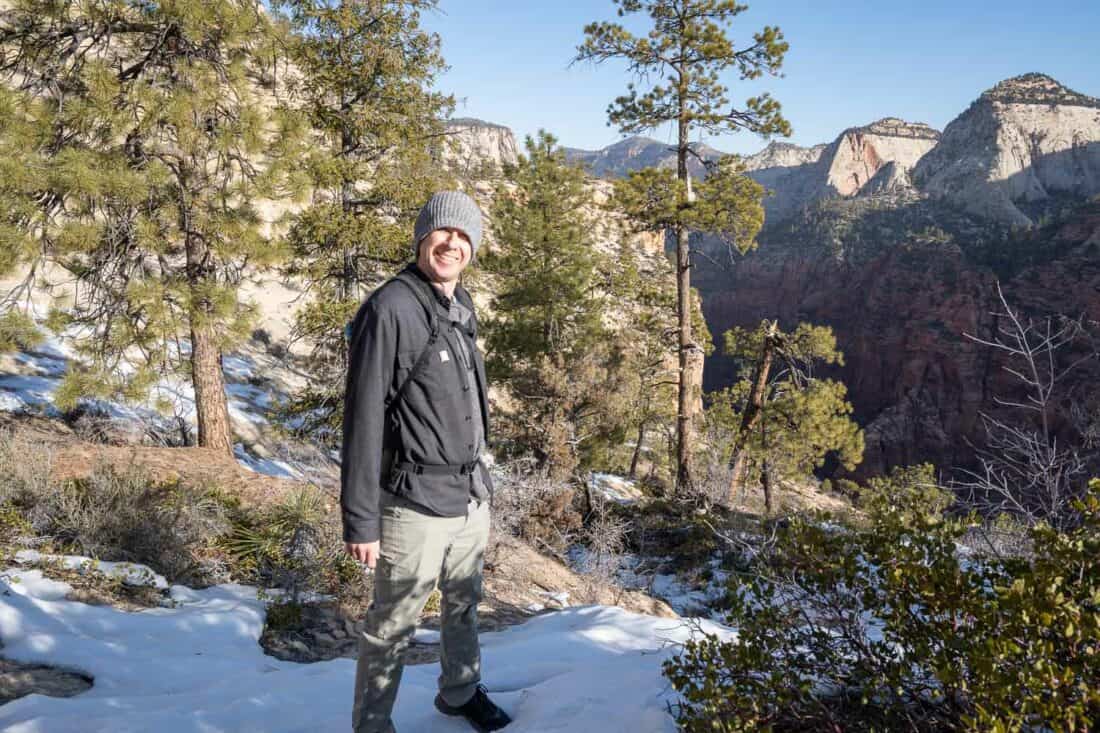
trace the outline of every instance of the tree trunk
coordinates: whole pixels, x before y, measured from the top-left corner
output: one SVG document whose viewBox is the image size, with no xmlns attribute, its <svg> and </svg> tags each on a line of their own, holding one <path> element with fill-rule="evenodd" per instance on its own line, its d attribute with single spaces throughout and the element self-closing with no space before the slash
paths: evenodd
<svg viewBox="0 0 1100 733">
<path fill-rule="evenodd" d="M 765 510 L 765 515 L 769 517 L 774 516 L 775 500 L 772 483 L 769 463 L 767 458 L 769 447 L 767 435 L 767 424 L 766 422 L 761 426 L 762 430 L 761 443 L 763 454 L 761 473 L 761 482 L 764 494 Z"/>
<path fill-rule="evenodd" d="M 191 359 L 192 380 L 198 428 L 198 446 L 216 449 L 233 456 L 231 432 L 222 368 L 222 358 L 215 328 L 211 325 L 212 305 L 207 299 L 199 299 L 192 304 L 193 311 L 190 315 Z M 202 240 L 190 230 L 189 217 L 185 208 L 180 214 L 186 238 L 186 272 L 193 291 L 213 274 L 207 265 L 208 253 Z"/>
<path fill-rule="evenodd" d="M 746 405 L 741 424 L 736 435 L 729 464 L 732 470 L 728 494 L 731 502 L 736 503 L 739 493 L 743 487 L 743 477 L 747 455 L 747 445 L 753 431 L 761 418 L 765 401 L 766 387 L 775 352 L 777 324 L 772 322 L 765 336 L 762 353 L 755 368 L 751 390 Z"/>
<path fill-rule="evenodd" d="M 679 336 L 678 420 L 677 471 L 676 492 L 681 495 L 691 493 L 693 486 L 692 455 L 694 448 L 693 420 L 694 392 L 692 361 L 694 346 L 691 324 L 690 255 L 689 232 L 680 222 L 675 228 L 677 244 L 677 301 Z M 682 111 L 678 125 L 678 179 L 686 185 L 688 180 L 687 159 L 688 151 L 689 121 Z M 681 94 L 681 110 L 686 109 L 686 98 Z"/>
<path fill-rule="evenodd" d="M 642 420 L 638 427 L 638 435 L 635 450 L 634 450 L 628 476 L 633 481 L 636 477 L 637 467 L 643 442 L 645 437 L 646 427 L 646 421 Z"/>
<path fill-rule="evenodd" d="M 765 505 L 765 514 L 769 517 L 774 515 L 773 497 L 771 488 L 770 473 L 767 460 L 764 458 L 761 474 L 761 481 L 763 489 Z"/>
<path fill-rule="evenodd" d="M 192 377 L 198 425 L 198 446 L 214 448 L 233 456 L 230 426 L 222 369 L 222 358 L 214 330 L 208 326 L 197 327 L 193 320 L 191 330 L 192 352 Z"/>
</svg>

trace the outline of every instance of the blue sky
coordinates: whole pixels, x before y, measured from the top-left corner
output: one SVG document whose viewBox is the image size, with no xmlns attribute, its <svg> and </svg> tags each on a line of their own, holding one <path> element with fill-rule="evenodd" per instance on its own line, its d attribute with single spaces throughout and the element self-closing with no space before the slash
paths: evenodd
<svg viewBox="0 0 1100 733">
<path fill-rule="evenodd" d="M 1003 0 L 997 2 L 970 0 L 909 2 L 838 0 L 745 0 L 750 8 L 735 19 L 730 36 L 741 44 L 764 25 L 779 25 L 790 45 L 781 78 L 766 77 L 748 84 L 731 75 L 726 79 L 737 102 L 767 89 L 779 100 L 795 134 L 788 140 L 804 146 L 832 140 L 845 128 L 893 116 L 942 128 L 984 90 L 1005 78 L 1032 71 L 1045 72 L 1077 92 L 1100 97 L 1100 0 Z M 519 139 L 544 127 L 567 146 L 595 149 L 620 140 L 619 131 L 606 126 L 606 106 L 623 91 L 630 77 L 622 64 L 609 62 L 599 66 L 569 63 L 589 21 L 615 19 L 612 0 L 440 0 L 440 10 L 425 17 L 425 25 L 441 35 L 444 55 L 450 68 L 437 85 L 460 99 L 454 115 L 477 117 L 511 127 Z M 767 143 L 745 132 L 705 141 L 727 152 L 753 153 Z M 669 129 L 651 133 L 656 139 L 671 140 Z"/>
</svg>

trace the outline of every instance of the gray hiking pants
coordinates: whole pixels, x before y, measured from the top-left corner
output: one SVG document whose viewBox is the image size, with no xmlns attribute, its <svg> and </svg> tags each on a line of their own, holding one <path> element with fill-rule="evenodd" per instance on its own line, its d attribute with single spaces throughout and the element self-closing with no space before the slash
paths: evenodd
<svg viewBox="0 0 1100 733">
<path fill-rule="evenodd" d="M 466 516 L 440 517 L 420 513 L 414 503 L 382 491 L 380 555 L 375 572 L 373 603 L 365 618 L 355 680 L 353 715 L 353 733 L 391 733 L 395 730 L 391 715 L 403 669 L 402 656 L 425 604 L 437 582 L 442 594 L 440 694 L 449 705 L 458 706 L 469 700 L 480 681 L 480 651 L 477 632 L 477 607 L 482 595 L 482 570 L 490 523 L 488 502 L 470 502 Z"/>
</svg>

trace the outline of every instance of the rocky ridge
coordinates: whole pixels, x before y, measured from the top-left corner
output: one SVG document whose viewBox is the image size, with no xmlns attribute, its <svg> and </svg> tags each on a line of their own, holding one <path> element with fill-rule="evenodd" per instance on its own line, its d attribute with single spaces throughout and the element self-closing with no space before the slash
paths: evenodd
<svg viewBox="0 0 1100 733">
<path fill-rule="evenodd" d="M 1100 193 L 1100 100 L 1080 94 L 1041 74 L 1029 74 L 1003 81 L 986 92 L 946 127 L 940 143 L 914 166 L 913 182 L 925 193 L 993 221 L 1019 226 L 1033 225 L 1035 217 L 1027 211 L 1043 208 L 1042 204 L 1060 195 L 1087 197 Z"/>
<path fill-rule="evenodd" d="M 870 124 L 845 130 L 831 143 L 807 148 L 772 142 L 763 152 L 744 158 L 747 174 L 773 193 L 764 202 L 767 219 L 772 222 L 788 218 L 804 206 L 825 198 L 857 196 L 909 188 L 908 170 L 937 143 L 939 132 L 922 123 L 911 123 L 895 118 L 885 118 Z M 871 182 L 888 165 L 889 172 L 872 186 Z"/>
<path fill-rule="evenodd" d="M 671 144 L 640 136 L 632 136 L 596 151 L 568 148 L 564 149 L 568 160 L 585 165 L 595 177 L 623 177 L 630 171 L 652 166 L 657 167 L 675 169 L 677 164 L 675 151 Z M 705 177 L 706 171 L 704 161 L 709 162 L 718 160 L 724 154 L 711 147 L 701 144 L 695 144 L 691 146 L 699 157 L 689 156 L 688 168 L 691 175 L 696 178 Z"/>
<path fill-rule="evenodd" d="M 445 147 L 444 162 L 461 175 L 468 178 L 484 178 L 500 172 L 505 165 L 514 165 L 518 158 L 518 147 L 512 131 L 504 126 L 472 118 L 455 118 L 446 121 L 446 132 L 452 145 Z"/>
</svg>

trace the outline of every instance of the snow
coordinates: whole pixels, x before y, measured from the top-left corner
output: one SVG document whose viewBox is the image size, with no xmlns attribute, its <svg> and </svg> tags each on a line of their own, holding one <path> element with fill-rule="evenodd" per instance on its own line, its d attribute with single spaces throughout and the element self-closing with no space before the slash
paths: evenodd
<svg viewBox="0 0 1100 733">
<path fill-rule="evenodd" d="M 24 564 L 46 562 L 56 562 L 69 569 L 80 571 L 81 573 L 98 572 L 110 578 L 119 578 L 125 585 L 138 586 L 152 586 L 163 590 L 169 587 L 165 578 L 145 565 L 136 563 L 104 561 L 77 555 L 51 555 L 28 549 L 18 551 L 14 558 L 17 563 Z"/>
<path fill-rule="evenodd" d="M 62 415 L 52 401 L 74 355 L 64 336 L 52 335 L 41 346 L 12 355 L 20 373 L 0 373 L 0 411 L 36 413 L 58 419 Z M 229 415 L 237 431 L 256 438 L 270 425 L 269 412 L 287 395 L 273 387 L 256 386 L 272 371 L 271 366 L 258 363 L 257 359 L 245 354 L 226 354 L 223 361 Z M 178 424 L 153 408 L 158 400 L 167 402 L 172 414 L 183 419 L 195 430 L 198 424 L 191 381 L 172 375 L 165 375 L 151 388 L 147 405 L 127 405 L 108 400 L 85 398 L 78 400 L 80 406 L 119 422 L 153 426 L 163 435 L 178 434 Z M 304 479 L 304 473 L 285 462 L 255 455 L 241 443 L 234 445 L 234 452 L 241 465 L 255 472 L 282 478 Z M 185 340 L 181 345 L 181 353 L 188 354 L 190 347 Z M 132 366 L 123 363 L 123 371 L 132 371 Z"/>
<path fill-rule="evenodd" d="M 624 506 L 638 503 L 645 500 L 645 495 L 632 480 L 613 474 L 594 472 L 590 474 L 589 484 L 593 490 L 607 500 L 612 501 Z"/>
<path fill-rule="evenodd" d="M 341 731 L 350 729 L 354 659 L 298 664 L 265 656 L 257 642 L 263 626 L 264 605 L 252 587 L 230 584 L 198 590 L 171 585 L 174 607 L 131 612 L 63 600 L 68 585 L 43 578 L 38 570 L 11 569 L 0 577 L 0 628 L 6 658 L 75 668 L 95 677 L 93 688 L 70 699 L 30 695 L 0 707 L 0 729 L 10 733 L 136 732 L 153 730 L 170 733 Z M 612 607 L 582 606 L 534 617 L 525 624 L 482 636 L 483 680 L 495 699 L 515 718 L 508 730 L 517 733 L 568 731 L 575 733 L 672 733 L 677 729 L 665 706 L 676 697 L 661 673 L 661 663 L 695 632 L 691 622 L 643 616 Z M 395 709 L 395 723 L 402 733 L 469 731 L 465 722 L 442 717 L 433 710 L 438 664 L 407 666 Z M 732 631 L 702 620 L 702 630 L 732 639 Z M 417 643 L 437 643 L 439 635 L 421 632 Z"/>
<path fill-rule="evenodd" d="M 617 583 L 627 589 L 642 591 L 665 602 L 679 615 L 687 617 L 703 617 L 720 623 L 726 615 L 720 606 L 726 597 L 730 575 L 723 567 L 723 556 L 718 552 L 708 558 L 704 567 L 708 570 L 705 580 L 686 578 L 673 573 L 661 573 L 658 569 L 672 563 L 672 557 L 642 556 L 631 553 L 625 553 L 609 559 L 614 563 L 613 572 Z M 569 548 L 567 552 L 570 568 L 581 574 L 591 573 L 595 570 L 596 558 L 585 546 L 577 544 Z"/>
</svg>

